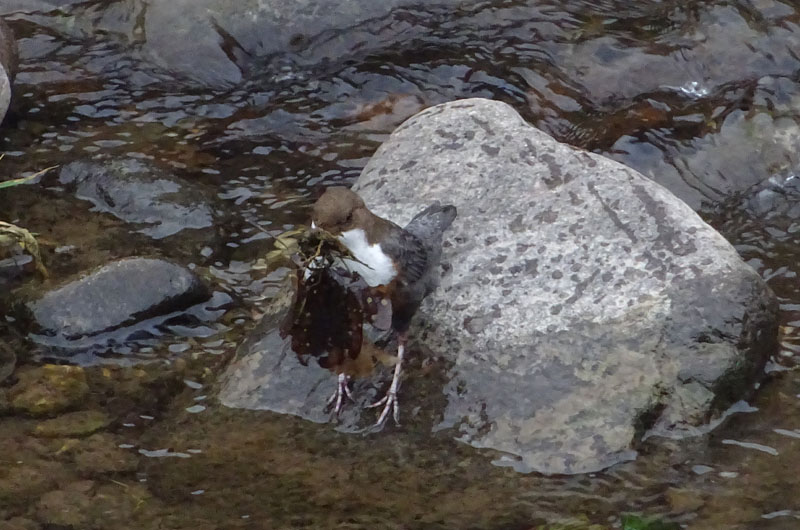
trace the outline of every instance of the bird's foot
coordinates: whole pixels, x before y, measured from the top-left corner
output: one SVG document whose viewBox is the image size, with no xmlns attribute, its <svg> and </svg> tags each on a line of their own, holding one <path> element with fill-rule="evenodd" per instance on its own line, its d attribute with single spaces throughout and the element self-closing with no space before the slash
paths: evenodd
<svg viewBox="0 0 800 530">
<path fill-rule="evenodd" d="M 382 428 L 387 420 L 390 412 L 396 425 L 399 425 L 399 404 L 397 396 L 402 370 L 402 363 L 404 355 L 405 345 L 405 339 L 399 341 L 397 359 L 390 388 L 382 399 L 368 406 L 368 408 L 373 408 L 382 406 L 384 407 L 377 421 L 374 426 L 376 428 Z"/>
<path fill-rule="evenodd" d="M 338 375 L 338 379 L 336 391 L 331 396 L 326 403 L 326 407 L 330 407 L 333 406 L 332 415 L 339 417 L 338 416 L 343 406 L 345 397 L 355 402 L 355 400 L 349 387 L 349 383 L 350 377 L 343 373 Z"/>
<path fill-rule="evenodd" d="M 368 406 L 368 408 L 376 408 L 382 406 L 384 407 L 379 417 L 374 426 L 376 428 L 383 427 L 391 412 L 395 425 L 399 425 L 399 404 L 396 391 L 390 388 L 390 389 L 382 399 Z"/>
</svg>

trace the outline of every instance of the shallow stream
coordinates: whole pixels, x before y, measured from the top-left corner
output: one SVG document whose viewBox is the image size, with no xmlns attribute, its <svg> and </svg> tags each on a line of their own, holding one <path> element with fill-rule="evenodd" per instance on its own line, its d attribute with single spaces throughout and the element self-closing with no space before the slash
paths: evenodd
<svg viewBox="0 0 800 530">
<path fill-rule="evenodd" d="M 241 80 L 222 79 L 210 64 L 200 82 L 168 64 L 153 64 L 140 28 L 138 1 L 3 1 L 0 10 L 18 35 L 21 61 L 12 107 L 0 133 L 0 178 L 14 178 L 99 155 L 145 159 L 173 173 L 205 197 L 217 215 L 213 228 L 156 239 L 52 185 L 33 184 L 0 191 L 0 217 L 37 233 L 51 279 L 25 287 L 39 290 L 123 256 L 161 256 L 189 266 L 235 301 L 217 326 L 197 336 L 165 340 L 125 355 L 82 363 L 88 390 L 78 409 L 102 413 L 99 420 L 81 428 L 40 432 L 43 420 L 8 413 L 0 418 L 0 528 L 481 528 L 620 528 L 627 513 L 699 529 L 784 529 L 800 527 L 800 376 L 795 368 L 800 341 L 800 250 L 795 191 L 787 183 L 800 162 L 800 7 L 787 2 L 748 0 L 704 2 L 528 1 L 467 2 L 452 7 L 398 7 L 388 14 L 298 38 L 288 50 L 242 59 Z M 606 155 L 638 169 L 680 196 L 729 239 L 768 282 L 782 303 L 781 350 L 746 412 L 735 414 L 711 434 L 681 441 L 648 440 L 639 448 L 639 459 L 593 475 L 542 477 L 491 465 L 492 456 L 453 441 L 447 434 L 421 436 L 416 426 L 385 429 L 366 453 L 354 451 L 353 435 L 278 414 L 227 409 L 213 402 L 215 380 L 284 276 L 263 261 L 273 242 L 254 224 L 275 235 L 304 223 L 313 197 L 326 185 L 351 183 L 382 140 L 403 120 L 427 106 L 470 96 L 507 101 L 532 123 L 562 141 Z M 41 355 L 7 322 L 0 330 L 3 341 L 15 350 L 21 373 L 45 361 L 70 362 Z M 231 58 L 241 52 L 222 36 L 219 45 Z M 130 29 L 135 45 L 120 36 Z"/>
</svg>

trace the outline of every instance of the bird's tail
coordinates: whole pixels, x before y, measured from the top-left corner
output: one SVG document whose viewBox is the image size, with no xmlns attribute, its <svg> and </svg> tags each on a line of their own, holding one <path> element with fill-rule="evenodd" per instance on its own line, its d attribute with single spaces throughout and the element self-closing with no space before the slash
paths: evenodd
<svg viewBox="0 0 800 530">
<path fill-rule="evenodd" d="M 457 215 L 457 210 L 455 206 L 451 205 L 443 205 L 436 201 L 414 217 L 405 228 L 409 232 L 424 241 L 440 240 L 444 231 L 452 224 Z"/>
</svg>

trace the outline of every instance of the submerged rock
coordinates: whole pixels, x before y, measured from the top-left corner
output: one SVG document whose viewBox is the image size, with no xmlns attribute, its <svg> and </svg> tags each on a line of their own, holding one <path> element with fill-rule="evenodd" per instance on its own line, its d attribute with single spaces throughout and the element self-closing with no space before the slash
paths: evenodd
<svg viewBox="0 0 800 530">
<path fill-rule="evenodd" d="M 383 21 L 393 10 L 415 4 L 406 0 L 389 0 L 384 2 L 354 1 L 331 3 L 326 0 L 304 0 L 296 3 L 271 0 L 244 0 L 234 5 L 222 0 L 161 0 L 141 4 L 147 38 L 144 49 L 156 63 L 192 79 L 211 85 L 224 85 L 240 82 L 253 57 L 268 57 L 274 54 L 292 52 L 301 55 L 304 61 L 317 62 L 378 48 L 401 35 L 406 35 L 415 28 L 401 23 L 402 31 L 392 32 L 393 25 Z M 469 0 L 437 0 L 434 5 L 455 6 L 474 3 Z M 341 38 L 340 33 L 344 30 L 355 32 L 351 39 Z M 364 27 L 377 20 L 376 28 Z"/>
<path fill-rule="evenodd" d="M 37 519 L 47 526 L 74 528 L 85 527 L 88 520 L 88 514 L 92 505 L 91 493 L 96 485 L 90 481 L 80 481 L 68 485 L 62 490 L 51 491 L 43 495 L 36 506 L 36 513 Z"/>
<path fill-rule="evenodd" d="M 214 225 L 215 215 L 203 192 L 158 168 L 136 159 L 128 158 L 100 162 L 88 161 L 73 162 L 63 167 L 59 175 L 59 182 L 81 199 L 91 202 L 97 211 L 106 212 L 126 222 L 140 225 L 138 231 L 155 239 L 162 239 L 187 229 L 207 229 Z"/>
<path fill-rule="evenodd" d="M 208 299 L 210 295 L 208 289 L 196 275 L 181 266 L 160 259 L 142 258 L 128 258 L 106 265 L 86 276 L 47 293 L 40 298 L 27 304 L 37 329 L 34 339 L 43 344 L 66 348 L 94 343 L 97 336 L 122 328 L 127 328 L 138 322 L 185 309 Z"/>
<path fill-rule="evenodd" d="M 84 371 L 81 367 L 54 365 L 44 365 L 44 366 L 22 370 L 17 374 L 18 382 L 9 389 L 8 395 L 11 406 L 14 410 L 34 416 L 43 416 L 57 413 L 72 408 L 81 402 L 89 392 Z"/>
<path fill-rule="evenodd" d="M 796 147 L 800 141 L 800 125 L 785 117 L 764 100 L 763 94 L 782 88 L 767 85 L 758 89 L 760 108 L 747 111 L 737 110 L 730 113 L 719 123 L 718 130 L 676 143 L 669 136 L 645 141 L 632 135 L 622 136 L 609 150 L 609 156 L 636 169 L 667 188 L 695 209 L 713 211 L 721 203 L 765 187 L 775 187 L 768 183 L 776 169 L 796 167 L 800 162 Z M 795 88 L 792 97 L 798 97 L 799 90 Z"/>
<path fill-rule="evenodd" d="M 290 2 L 279 0 L 240 0 L 234 3 L 224 0 L 133 0 L 86 6 L 85 2 L 69 1 L 76 6 L 63 6 L 64 0 L 37 0 L 29 4 L 24 0 L 15 0 L 16 6 L 0 5 L 0 14 L 6 12 L 36 14 L 61 8 L 75 17 L 77 27 L 89 26 L 87 31 L 115 37 L 132 49 L 140 51 L 145 60 L 168 72 L 171 83 L 177 78 L 213 87 L 224 88 L 238 83 L 255 73 L 270 69 L 278 79 L 306 74 L 295 73 L 290 65 L 297 64 L 298 71 L 306 65 L 323 64 L 385 48 L 399 42 L 408 42 L 416 35 L 423 35 L 430 29 L 421 24 L 409 23 L 408 19 L 430 20 L 432 10 L 450 14 L 451 9 L 478 4 L 475 0 L 438 0 L 426 2 L 424 10 L 415 11 L 419 3 L 412 0 L 388 0 L 381 2 L 354 0 L 332 2 L 328 0 L 305 0 Z M 52 24 L 52 31 L 81 34 L 71 25 L 67 29 L 59 19 L 54 22 L 37 16 L 37 23 Z"/>
<path fill-rule="evenodd" d="M 764 182 L 753 188 L 745 200 L 743 205 L 747 211 L 754 216 L 763 217 L 771 217 L 780 216 L 794 220 L 800 218 L 800 205 L 797 200 L 800 195 L 800 175 L 794 172 L 783 174 L 777 174 L 772 176 Z"/>
<path fill-rule="evenodd" d="M 10 104 L 12 93 L 12 84 L 17 70 L 18 54 L 16 39 L 12 30 L 4 20 L 0 17 L 0 123 L 3 120 Z"/>
<path fill-rule="evenodd" d="M 45 437 L 78 437 L 87 436 L 97 431 L 106 427 L 111 421 L 107 414 L 101 411 L 88 410 L 65 414 L 52 419 L 41 422 L 34 428 L 33 432 L 34 436 Z"/>
<path fill-rule="evenodd" d="M 715 414 L 743 396 L 777 345 L 776 299 L 759 276 L 739 258 L 734 248 L 678 198 L 637 172 L 608 159 L 561 144 L 528 124 L 508 105 L 486 100 L 465 100 L 428 109 L 408 121 L 377 151 L 354 187 L 375 212 L 403 224 L 421 203 L 436 199 L 457 205 L 460 214 L 448 236 L 443 261 L 448 264 L 440 289 L 423 305 L 424 331 L 415 334 L 435 351 L 456 355 L 442 427 L 456 427 L 462 441 L 510 453 L 499 463 L 549 473 L 591 472 L 634 456 L 633 444 L 645 433 L 675 436 L 694 434 Z"/>
<path fill-rule="evenodd" d="M 2 480 L 0 480 L 0 507 L 13 509 L 20 507 L 23 511 L 33 504 L 41 495 L 55 487 L 60 474 L 57 464 L 40 460 L 37 460 L 26 465 L 6 466 L 3 471 Z"/>
</svg>

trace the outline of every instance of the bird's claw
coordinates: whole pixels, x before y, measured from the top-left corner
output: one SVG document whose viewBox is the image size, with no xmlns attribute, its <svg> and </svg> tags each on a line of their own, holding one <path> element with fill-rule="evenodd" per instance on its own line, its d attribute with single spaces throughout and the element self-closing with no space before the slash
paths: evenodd
<svg viewBox="0 0 800 530">
<path fill-rule="evenodd" d="M 339 374 L 336 390 L 326 402 L 326 407 L 333 405 L 332 415 L 339 417 L 338 416 L 341 411 L 345 396 L 346 397 L 355 403 L 355 400 L 349 387 L 349 376 L 343 374 Z"/>
<path fill-rule="evenodd" d="M 390 412 L 391 412 L 396 425 L 399 425 L 399 404 L 397 396 L 400 386 L 400 382 L 405 346 L 405 339 L 400 339 L 398 345 L 397 360 L 389 389 L 382 399 L 370 405 L 369 408 L 384 406 L 380 416 L 374 426 L 376 428 L 381 428 L 384 426 Z"/>
<path fill-rule="evenodd" d="M 383 427 L 391 411 L 392 416 L 396 425 L 399 425 L 399 404 L 396 391 L 390 389 L 383 398 L 376 402 L 369 405 L 367 408 L 376 408 L 382 406 L 384 407 L 379 417 L 374 426 L 375 427 Z"/>
</svg>

